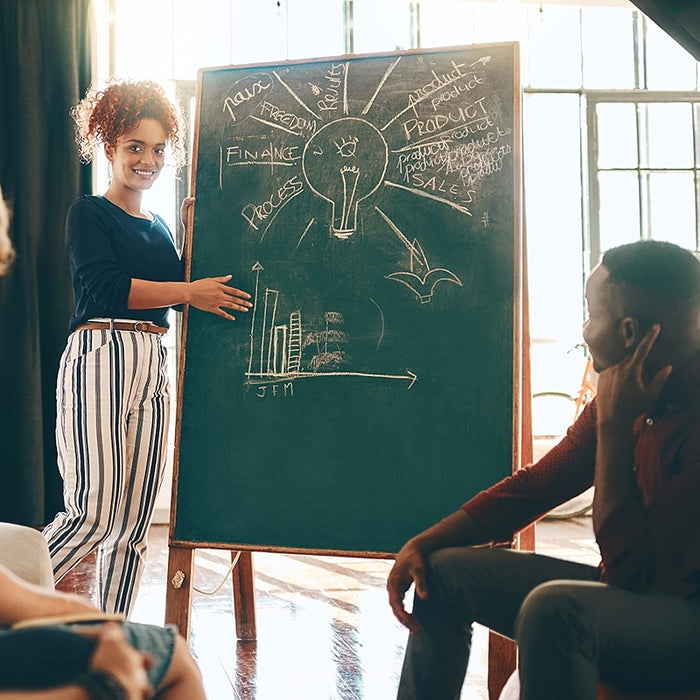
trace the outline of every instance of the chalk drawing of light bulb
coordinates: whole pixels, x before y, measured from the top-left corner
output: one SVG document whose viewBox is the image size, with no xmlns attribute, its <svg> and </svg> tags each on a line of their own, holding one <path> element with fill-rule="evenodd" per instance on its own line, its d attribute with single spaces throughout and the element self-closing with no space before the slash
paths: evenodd
<svg viewBox="0 0 700 700">
<path fill-rule="evenodd" d="M 388 146 L 380 131 L 373 125 L 364 119 L 348 117 L 333 121 L 319 129 L 307 142 L 302 157 L 302 169 L 306 180 L 314 193 L 332 204 L 330 228 L 332 234 L 341 239 L 348 239 L 357 229 L 358 204 L 375 192 L 382 183 L 388 164 Z"/>
</svg>

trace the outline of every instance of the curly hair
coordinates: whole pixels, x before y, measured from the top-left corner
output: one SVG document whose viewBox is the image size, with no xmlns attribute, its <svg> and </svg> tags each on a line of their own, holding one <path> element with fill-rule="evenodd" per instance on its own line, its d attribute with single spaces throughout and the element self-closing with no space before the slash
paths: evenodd
<svg viewBox="0 0 700 700">
<path fill-rule="evenodd" d="M 173 154 L 175 168 L 179 169 L 185 163 L 185 153 L 183 140 L 184 120 L 178 105 L 170 100 L 160 85 L 150 81 L 112 80 L 102 89 L 94 85 L 89 88 L 85 96 L 70 112 L 76 124 L 76 139 L 80 152 L 81 160 L 86 163 L 90 162 L 97 147 L 101 144 L 116 145 L 118 139 L 126 133 L 137 126 L 141 119 L 149 118 L 157 120 L 163 127 Z"/>
</svg>

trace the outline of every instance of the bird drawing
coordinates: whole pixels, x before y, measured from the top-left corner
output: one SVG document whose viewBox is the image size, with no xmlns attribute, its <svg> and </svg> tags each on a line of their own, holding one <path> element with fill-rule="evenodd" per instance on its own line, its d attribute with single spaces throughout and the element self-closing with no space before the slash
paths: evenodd
<svg viewBox="0 0 700 700">
<path fill-rule="evenodd" d="M 435 287 L 441 282 L 450 282 L 462 287 L 462 282 L 456 274 L 445 268 L 431 268 L 420 243 L 415 238 L 410 247 L 411 252 L 410 259 L 410 270 L 396 272 L 386 275 L 386 279 L 392 279 L 403 284 L 413 291 L 422 304 L 430 303 Z"/>
</svg>

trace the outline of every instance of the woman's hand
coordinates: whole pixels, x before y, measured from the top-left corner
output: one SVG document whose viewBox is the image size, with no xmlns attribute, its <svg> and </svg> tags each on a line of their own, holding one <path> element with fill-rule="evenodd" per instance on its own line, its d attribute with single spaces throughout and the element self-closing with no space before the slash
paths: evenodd
<svg viewBox="0 0 700 700">
<path fill-rule="evenodd" d="M 188 224 L 190 215 L 190 211 L 193 211 L 195 201 L 195 197 L 186 197 L 183 201 L 180 212 L 182 224 L 186 231 Z"/>
<path fill-rule="evenodd" d="M 203 278 L 189 283 L 189 294 L 188 303 L 198 309 L 216 314 L 230 320 L 235 320 L 235 318 L 223 309 L 230 309 L 243 312 L 247 312 L 252 306 L 249 293 L 225 284 L 231 280 L 232 274 L 220 277 Z"/>
</svg>

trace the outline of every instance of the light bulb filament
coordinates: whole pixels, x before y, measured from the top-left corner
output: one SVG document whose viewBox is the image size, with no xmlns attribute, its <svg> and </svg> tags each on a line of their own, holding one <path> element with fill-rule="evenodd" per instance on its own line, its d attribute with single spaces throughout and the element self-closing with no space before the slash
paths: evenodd
<svg viewBox="0 0 700 700">
<path fill-rule="evenodd" d="M 340 219 L 340 225 L 336 227 L 339 231 L 354 231 L 356 227 L 354 214 L 355 206 L 355 198 L 359 174 L 359 169 L 354 166 L 345 166 L 340 169 L 340 173 L 343 184 L 343 204 Z M 353 218 L 352 226 L 348 226 L 351 215 Z"/>
</svg>

